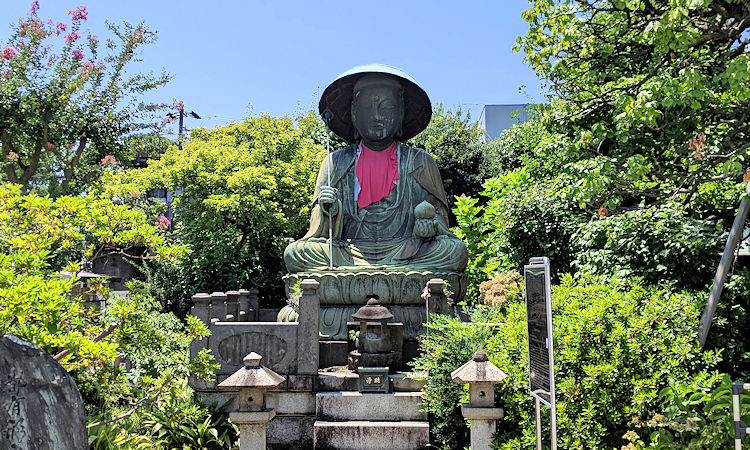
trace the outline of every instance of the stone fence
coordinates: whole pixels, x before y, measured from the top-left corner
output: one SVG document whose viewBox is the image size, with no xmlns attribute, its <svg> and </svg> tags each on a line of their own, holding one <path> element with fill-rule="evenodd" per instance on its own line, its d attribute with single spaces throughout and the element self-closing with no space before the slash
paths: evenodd
<svg viewBox="0 0 750 450">
<path fill-rule="evenodd" d="M 264 356 L 264 365 L 276 372 L 285 375 L 316 375 L 318 367 L 318 318 L 319 302 L 317 293 L 318 283 L 313 280 L 304 280 L 301 286 L 303 294 L 299 304 L 300 322 L 258 322 L 258 290 L 245 290 L 196 294 L 192 297 L 193 303 L 191 314 L 200 320 L 209 328 L 211 335 L 203 339 L 194 341 L 191 345 L 191 358 L 204 348 L 209 349 L 220 366 L 213 381 L 205 382 L 195 379 L 191 379 L 191 385 L 198 390 L 215 390 L 218 384 L 243 366 L 243 359 L 250 349 Z"/>
</svg>

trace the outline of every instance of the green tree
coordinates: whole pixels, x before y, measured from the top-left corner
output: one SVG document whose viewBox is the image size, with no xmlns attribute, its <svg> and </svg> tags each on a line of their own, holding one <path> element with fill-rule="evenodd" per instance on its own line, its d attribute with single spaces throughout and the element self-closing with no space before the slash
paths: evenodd
<svg viewBox="0 0 750 450">
<path fill-rule="evenodd" d="M 543 118 L 549 126 L 565 135 L 557 165 L 582 176 L 574 189 L 581 204 L 612 209 L 664 201 L 669 198 L 690 202 L 704 185 L 737 179 L 747 165 L 750 127 L 750 35 L 750 4 L 740 0 L 686 0 L 682 1 L 600 0 L 589 2 L 581 0 L 535 0 L 523 16 L 530 26 L 529 34 L 519 38 L 517 49 L 523 50 L 530 65 L 546 82 L 551 94 L 561 99 L 556 109 Z"/>
<path fill-rule="evenodd" d="M 0 57 L 0 162 L 4 179 L 25 186 L 46 189 L 51 193 L 73 192 L 101 169 L 100 161 L 114 162 L 128 157 L 122 138 L 157 123 L 153 116 L 159 105 L 141 103 L 139 98 L 143 93 L 167 83 L 168 75 L 153 76 L 133 73 L 131 67 L 141 47 L 154 42 L 157 34 L 142 25 L 107 25 L 113 37 L 106 40 L 104 55 L 99 37 L 91 34 L 84 36 L 83 25 L 87 18 L 87 8 L 82 6 L 70 11 L 71 23 L 44 21 L 38 15 L 39 3 L 34 0 L 28 16 L 13 26 L 13 32 Z"/>
<path fill-rule="evenodd" d="M 182 301 L 173 308 L 186 313 L 190 295 L 199 292 L 223 291 L 251 286 L 259 288 L 264 302 L 280 301 L 284 297 L 281 278 L 286 273 L 282 257 L 287 238 L 299 238 L 309 225 L 310 205 L 317 172 L 326 150 L 312 137 L 321 130 L 319 121 L 311 114 L 299 119 L 296 127 L 291 119 L 263 116 L 211 130 L 194 129 L 182 150 L 173 145 L 159 160 L 151 161 L 147 168 L 121 172 L 107 171 L 94 192 L 107 198 L 116 196 L 124 201 L 142 205 L 141 196 L 151 189 L 164 188 L 177 192 L 174 203 L 175 216 L 174 237 L 191 248 L 191 255 L 169 273 L 154 274 L 172 289 L 164 291 L 164 301 Z M 151 209 L 151 214 L 157 216 L 159 212 Z"/>
</svg>

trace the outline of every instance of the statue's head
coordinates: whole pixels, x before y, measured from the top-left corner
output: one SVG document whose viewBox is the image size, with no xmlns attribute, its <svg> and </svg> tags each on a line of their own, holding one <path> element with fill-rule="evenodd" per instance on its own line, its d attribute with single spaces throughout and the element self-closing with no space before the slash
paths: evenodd
<svg viewBox="0 0 750 450">
<path fill-rule="evenodd" d="M 368 74 L 359 79 L 354 86 L 353 98 L 351 106 L 351 117 L 353 125 L 365 146 L 374 150 L 382 150 L 386 148 L 395 140 L 401 136 L 404 111 L 403 87 L 398 80 L 387 75 L 379 74 Z"/>
<path fill-rule="evenodd" d="M 361 138 L 366 145 L 373 149 L 380 149 L 378 144 L 385 143 L 385 148 L 396 139 L 406 141 L 426 128 L 430 120 L 432 112 L 429 98 L 412 77 L 400 70 L 380 63 L 356 67 L 342 74 L 325 89 L 319 103 L 319 110 L 323 118 L 328 121 L 331 130 L 350 143 Z"/>
</svg>

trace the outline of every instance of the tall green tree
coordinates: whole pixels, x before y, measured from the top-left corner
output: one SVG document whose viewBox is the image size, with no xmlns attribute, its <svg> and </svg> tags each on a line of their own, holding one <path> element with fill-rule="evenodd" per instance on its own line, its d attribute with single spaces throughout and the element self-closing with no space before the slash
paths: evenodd
<svg viewBox="0 0 750 450">
<path fill-rule="evenodd" d="M 123 201 L 146 207 L 158 222 L 160 211 L 140 198 L 151 189 L 169 189 L 176 192 L 174 204 L 174 238 L 192 248 L 192 254 L 169 274 L 157 274 L 164 289 L 164 301 L 184 303 L 172 306 L 175 311 L 185 312 L 192 294 L 250 287 L 260 288 L 263 301 L 282 303 L 284 296 L 281 278 L 286 272 L 282 257 L 287 238 L 300 238 L 309 224 L 310 205 L 318 169 L 325 155 L 325 148 L 319 144 L 320 121 L 311 113 L 294 123 L 290 118 L 258 117 L 210 130 L 194 129 L 182 149 L 172 145 L 159 160 L 150 161 L 147 168 L 124 171 L 106 171 L 94 192 L 107 198 L 115 196 Z"/>
<path fill-rule="evenodd" d="M 102 45 L 99 37 L 84 32 L 83 27 L 89 13 L 84 5 L 70 11 L 70 21 L 47 22 L 38 16 L 39 2 L 34 0 L 28 15 L 13 26 L 13 33 L 6 45 L 1 48 L 0 66 L 0 162 L 2 177 L 9 182 L 20 184 L 27 188 L 43 188 L 55 193 L 72 191 L 101 169 L 101 161 L 109 155 L 106 161 L 121 160 L 128 154 L 122 143 L 124 137 L 158 122 L 152 116 L 159 106 L 141 103 L 141 94 L 166 83 L 169 77 L 164 74 L 157 76 L 134 73 L 131 67 L 137 60 L 140 47 L 154 42 L 157 33 L 142 25 L 125 25 L 106 24 L 112 36 Z"/>
<path fill-rule="evenodd" d="M 736 179 L 747 166 L 750 137 L 750 4 L 741 0 L 677 0 L 673 1 L 641 0 L 535 0 L 523 16 L 530 26 L 529 34 L 519 38 L 517 49 L 523 50 L 530 65 L 543 78 L 552 95 L 562 99 L 555 111 L 545 116 L 549 126 L 563 132 L 566 138 L 559 157 L 571 172 L 583 174 L 576 187 L 577 199 L 583 205 L 604 205 L 610 209 L 664 201 L 676 197 L 688 203 L 710 185 Z"/>
</svg>

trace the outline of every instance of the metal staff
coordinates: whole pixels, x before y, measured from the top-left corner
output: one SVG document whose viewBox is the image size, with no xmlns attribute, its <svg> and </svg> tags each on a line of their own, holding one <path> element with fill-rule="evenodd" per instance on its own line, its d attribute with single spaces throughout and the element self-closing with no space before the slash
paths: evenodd
<svg viewBox="0 0 750 450">
<path fill-rule="evenodd" d="M 327 167 L 327 183 L 330 188 L 331 186 L 331 166 L 332 162 L 330 146 L 330 123 L 333 117 L 333 113 L 327 107 L 323 112 L 322 116 L 326 126 L 326 136 L 327 140 L 326 145 L 328 162 Z M 330 205 L 328 210 L 329 218 L 329 268 L 333 270 L 333 246 L 332 223 L 332 218 L 331 211 L 334 205 Z"/>
</svg>

